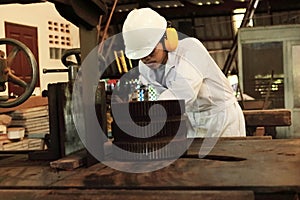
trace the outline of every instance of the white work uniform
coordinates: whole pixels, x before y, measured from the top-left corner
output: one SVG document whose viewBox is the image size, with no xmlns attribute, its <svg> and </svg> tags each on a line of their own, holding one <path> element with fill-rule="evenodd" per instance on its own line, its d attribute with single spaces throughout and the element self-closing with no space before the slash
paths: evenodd
<svg viewBox="0 0 300 200">
<path fill-rule="evenodd" d="M 177 49 L 172 52 L 168 52 L 168 59 L 165 68 L 164 73 L 158 72 L 164 76 L 157 79 L 157 73 L 148 67 L 140 60 L 139 65 L 140 79 L 143 84 L 149 84 L 153 86 L 159 95 L 157 100 L 172 99 L 184 99 L 186 106 L 186 113 L 190 121 L 190 125 L 188 133 L 188 137 L 223 137 L 246 136 L 244 115 L 235 97 L 231 86 L 228 80 L 209 54 L 209 53 L 200 41 L 194 38 L 186 38 L 179 41 Z"/>
</svg>

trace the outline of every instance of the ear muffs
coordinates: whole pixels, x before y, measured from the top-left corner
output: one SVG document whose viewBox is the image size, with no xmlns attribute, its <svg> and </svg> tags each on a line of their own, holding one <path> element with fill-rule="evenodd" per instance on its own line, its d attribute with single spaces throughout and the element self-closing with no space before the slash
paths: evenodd
<svg viewBox="0 0 300 200">
<path fill-rule="evenodd" d="M 176 29 L 171 27 L 168 27 L 166 30 L 165 36 L 164 40 L 165 48 L 167 51 L 173 51 L 177 48 L 178 44 L 178 35 Z"/>
</svg>

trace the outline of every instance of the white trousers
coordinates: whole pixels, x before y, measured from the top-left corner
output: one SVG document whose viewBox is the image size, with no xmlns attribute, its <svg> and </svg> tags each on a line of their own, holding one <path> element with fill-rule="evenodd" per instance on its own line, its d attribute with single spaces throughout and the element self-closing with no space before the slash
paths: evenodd
<svg viewBox="0 0 300 200">
<path fill-rule="evenodd" d="M 187 137 L 189 138 L 220 137 L 246 137 L 246 131 L 244 115 L 241 108 L 238 103 L 239 102 L 235 102 L 222 109 L 216 112 L 212 111 L 196 112 L 191 112 L 187 113 L 189 120 L 190 124 L 188 126 L 188 132 Z"/>
</svg>

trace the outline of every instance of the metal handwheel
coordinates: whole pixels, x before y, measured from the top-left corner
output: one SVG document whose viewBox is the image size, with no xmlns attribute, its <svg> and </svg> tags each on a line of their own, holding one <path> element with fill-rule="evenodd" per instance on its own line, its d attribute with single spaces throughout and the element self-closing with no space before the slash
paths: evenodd
<svg viewBox="0 0 300 200">
<path fill-rule="evenodd" d="M 80 48 L 74 48 L 72 49 L 67 49 L 62 56 L 61 60 L 64 65 L 68 68 L 68 74 L 69 80 L 70 82 L 74 82 L 76 78 L 79 68 L 81 65 L 81 52 Z M 74 55 L 75 56 L 76 62 L 68 60 L 66 59 L 69 57 Z"/>
<path fill-rule="evenodd" d="M 61 60 L 64 65 L 68 68 L 70 66 L 75 65 L 80 66 L 81 64 L 81 52 L 80 48 L 72 48 L 74 49 L 69 49 L 65 50 L 64 54 L 62 56 Z M 72 61 L 67 60 L 68 57 L 74 55 L 76 59 L 76 63 Z"/>
<path fill-rule="evenodd" d="M 6 82 L 10 82 L 24 88 L 24 93 L 12 100 L 7 97 L 0 96 L 0 107 L 7 108 L 14 107 L 23 103 L 30 97 L 34 90 L 38 78 L 37 67 L 37 63 L 33 54 L 29 48 L 21 42 L 17 40 L 10 38 L 0 38 L 0 47 L 3 45 L 8 45 L 12 46 L 12 49 L 6 57 L 4 52 L 0 50 L 0 92 L 4 92 L 6 89 Z M 14 74 L 11 68 L 11 66 L 15 58 L 21 54 L 20 52 L 23 52 L 30 66 L 31 70 L 31 78 L 30 82 L 26 82 Z"/>
</svg>

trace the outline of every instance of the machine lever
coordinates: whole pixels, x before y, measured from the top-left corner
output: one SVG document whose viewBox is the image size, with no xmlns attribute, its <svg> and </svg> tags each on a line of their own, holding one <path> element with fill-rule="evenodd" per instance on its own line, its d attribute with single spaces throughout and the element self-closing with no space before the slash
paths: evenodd
<svg viewBox="0 0 300 200">
<path fill-rule="evenodd" d="M 43 73 L 45 74 L 48 73 L 52 73 L 65 72 L 69 72 L 69 69 L 43 69 Z"/>
</svg>

